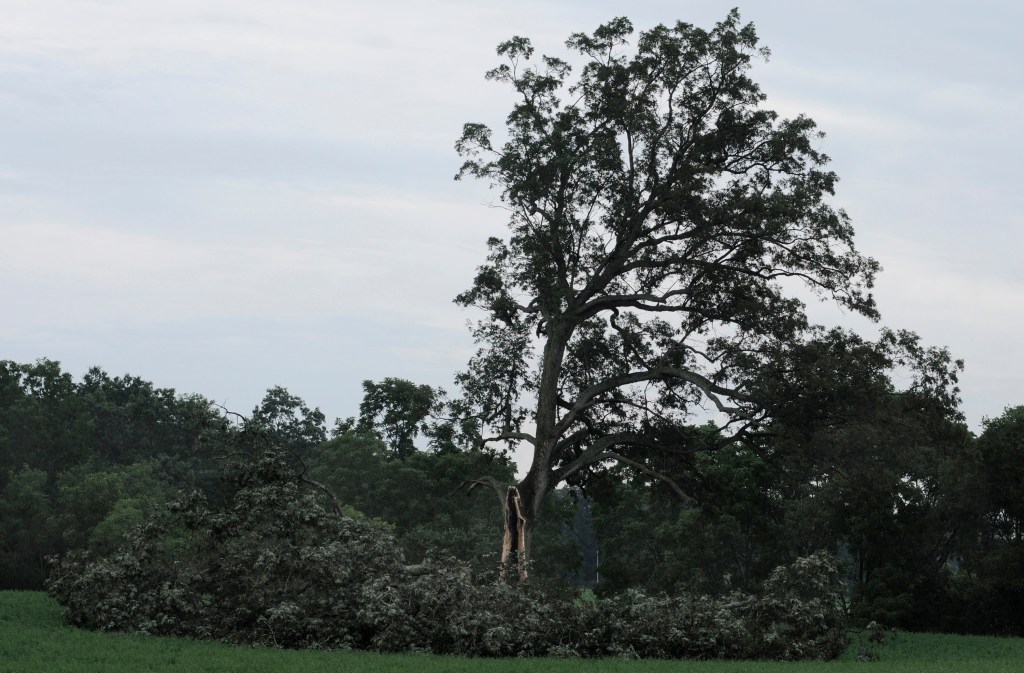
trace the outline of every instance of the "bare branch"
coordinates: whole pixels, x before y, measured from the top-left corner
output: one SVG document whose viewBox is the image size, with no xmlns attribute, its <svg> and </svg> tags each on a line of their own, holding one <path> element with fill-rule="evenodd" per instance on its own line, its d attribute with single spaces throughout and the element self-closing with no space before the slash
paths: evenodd
<svg viewBox="0 0 1024 673">
<path fill-rule="evenodd" d="M 752 403 L 753 400 L 739 391 L 721 386 L 712 382 L 702 375 L 685 369 L 673 367 L 658 367 L 609 378 L 582 391 L 572 406 L 555 427 L 556 432 L 560 434 L 568 429 L 580 412 L 593 405 L 599 396 L 617 388 L 642 381 L 679 379 L 697 387 L 711 400 L 719 411 L 729 414 L 749 415 L 748 411 L 740 407 L 730 406 L 723 403 L 719 396 Z"/>
<path fill-rule="evenodd" d="M 481 446 L 490 442 L 513 439 L 526 441 L 536 446 L 536 438 L 532 435 L 528 433 L 515 431 L 516 432 L 504 432 L 498 435 L 490 437 L 481 437 L 479 443 Z"/>
<path fill-rule="evenodd" d="M 616 444 L 631 441 L 635 443 L 647 443 L 641 436 L 631 433 L 615 433 L 600 437 L 570 463 L 554 473 L 554 481 L 559 482 L 564 481 L 583 468 L 600 461 L 600 456 L 610 447 Z"/>
<path fill-rule="evenodd" d="M 249 418 L 237 412 L 230 410 L 226 407 L 218 403 L 211 403 L 211 405 L 219 409 L 224 413 L 228 415 L 234 416 L 244 423 L 248 423 Z"/>
<path fill-rule="evenodd" d="M 311 486 L 319 490 L 327 496 L 331 502 L 333 510 L 339 517 L 343 515 L 341 503 L 334 493 L 325 485 L 307 477 L 304 473 L 298 475 L 298 478 L 301 482 Z"/>
<path fill-rule="evenodd" d="M 501 506 L 504 507 L 507 485 L 503 484 L 491 476 L 486 475 L 475 479 L 467 479 L 460 483 L 447 497 L 452 497 L 465 488 L 467 496 L 471 494 L 473 490 L 479 486 L 484 486 L 492 489 L 497 496 Z"/>
</svg>

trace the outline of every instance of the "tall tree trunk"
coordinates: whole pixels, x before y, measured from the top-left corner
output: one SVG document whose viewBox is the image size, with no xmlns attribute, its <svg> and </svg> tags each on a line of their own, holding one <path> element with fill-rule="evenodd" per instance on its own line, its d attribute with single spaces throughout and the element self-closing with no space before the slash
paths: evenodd
<svg viewBox="0 0 1024 673">
<path fill-rule="evenodd" d="M 566 345 L 573 330 L 552 321 L 549 325 L 548 341 L 545 346 L 540 385 L 537 396 L 536 431 L 532 464 L 528 473 L 517 487 L 510 487 L 505 506 L 505 532 L 502 556 L 502 577 L 506 582 L 509 570 L 506 559 L 511 557 L 510 539 L 523 546 L 516 556 L 519 579 L 526 579 L 526 559 L 529 554 L 529 539 L 538 522 L 542 503 L 554 486 L 551 482 L 551 458 L 559 438 L 556 434 L 558 394 L 558 383 Z M 515 491 L 516 514 L 514 520 L 509 504 Z"/>
</svg>

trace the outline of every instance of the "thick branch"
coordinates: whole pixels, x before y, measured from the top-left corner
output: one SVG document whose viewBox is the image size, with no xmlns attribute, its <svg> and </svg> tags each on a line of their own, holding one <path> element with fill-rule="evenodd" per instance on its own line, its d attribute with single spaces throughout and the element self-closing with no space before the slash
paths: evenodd
<svg viewBox="0 0 1024 673">
<path fill-rule="evenodd" d="M 681 499 L 690 504 L 696 504 L 695 500 L 684 491 L 677 483 L 667 476 L 648 467 L 637 461 L 628 458 L 617 452 L 606 450 L 614 445 L 630 444 L 658 448 L 662 448 L 642 436 L 631 433 L 616 433 L 599 439 L 571 463 L 557 472 L 555 476 L 557 481 L 563 481 L 576 472 L 587 466 L 607 460 L 613 460 L 630 466 L 648 475 L 663 481 L 673 489 Z"/>
<path fill-rule="evenodd" d="M 480 438 L 480 445 L 482 445 L 490 442 L 513 439 L 527 441 L 536 446 L 536 439 L 532 434 L 521 432 L 504 432 L 500 434 L 492 437 L 484 437 Z"/>
<path fill-rule="evenodd" d="M 614 389 L 642 381 L 679 379 L 698 387 L 715 405 L 721 413 L 746 415 L 746 411 L 739 407 L 728 406 L 719 399 L 719 395 L 737 400 L 749 402 L 753 400 L 739 391 L 721 386 L 698 374 L 684 369 L 672 367 L 657 367 L 644 371 L 640 371 L 609 378 L 582 391 L 564 417 L 560 420 L 555 429 L 559 435 L 571 425 L 580 412 L 591 406 L 597 397 Z"/>
<path fill-rule="evenodd" d="M 340 517 L 343 513 L 341 503 L 332 491 L 327 486 L 308 477 L 301 473 L 298 478 L 301 482 L 311 486 L 319 490 L 326 495 L 327 495 L 331 502 L 333 511 Z"/>
<path fill-rule="evenodd" d="M 613 452 L 606 452 L 600 455 L 602 459 L 609 458 L 630 466 L 648 475 L 658 479 L 666 483 L 675 491 L 678 496 L 688 504 L 692 505 L 696 505 L 696 500 L 683 491 L 681 487 L 673 480 L 665 475 L 645 466 L 641 463 L 632 460 Z"/>
<path fill-rule="evenodd" d="M 630 442 L 636 444 L 644 444 L 648 443 L 639 435 L 631 433 L 615 433 L 600 437 L 596 440 L 569 464 L 563 467 L 553 475 L 556 482 L 564 481 L 577 472 L 585 467 L 601 460 L 600 456 L 610 447 L 616 444 Z"/>
</svg>

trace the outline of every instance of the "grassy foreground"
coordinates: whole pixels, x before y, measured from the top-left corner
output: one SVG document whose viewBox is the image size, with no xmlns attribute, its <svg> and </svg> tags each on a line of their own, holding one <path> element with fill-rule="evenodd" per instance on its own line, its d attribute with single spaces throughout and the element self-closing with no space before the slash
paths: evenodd
<svg viewBox="0 0 1024 673">
<path fill-rule="evenodd" d="M 876 648 L 881 660 L 874 662 L 856 662 L 856 643 L 841 660 L 833 662 L 729 662 L 589 660 L 478 659 L 417 655 L 385 655 L 357 652 L 322 652 L 240 648 L 211 642 L 90 632 L 72 628 L 62 622 L 59 605 L 40 592 L 0 592 L 0 673 L 319 673 L 324 672 L 365 673 L 514 673 L 640 673 L 803 673 L 817 671 L 832 673 L 1004 672 L 1024 671 L 1024 639 L 923 634 L 902 634 L 884 647 Z"/>
</svg>

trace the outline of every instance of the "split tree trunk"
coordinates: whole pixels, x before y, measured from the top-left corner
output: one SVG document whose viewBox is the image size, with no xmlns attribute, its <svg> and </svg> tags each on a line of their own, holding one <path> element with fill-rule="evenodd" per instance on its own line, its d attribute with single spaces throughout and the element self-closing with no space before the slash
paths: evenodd
<svg viewBox="0 0 1024 673">
<path fill-rule="evenodd" d="M 523 514 L 520 493 L 516 487 L 509 486 L 504 501 L 504 532 L 501 559 L 500 577 L 502 582 L 508 583 L 512 577 L 521 582 L 526 580 L 528 575 L 526 566 L 527 558 L 526 546 L 527 520 Z"/>
</svg>

